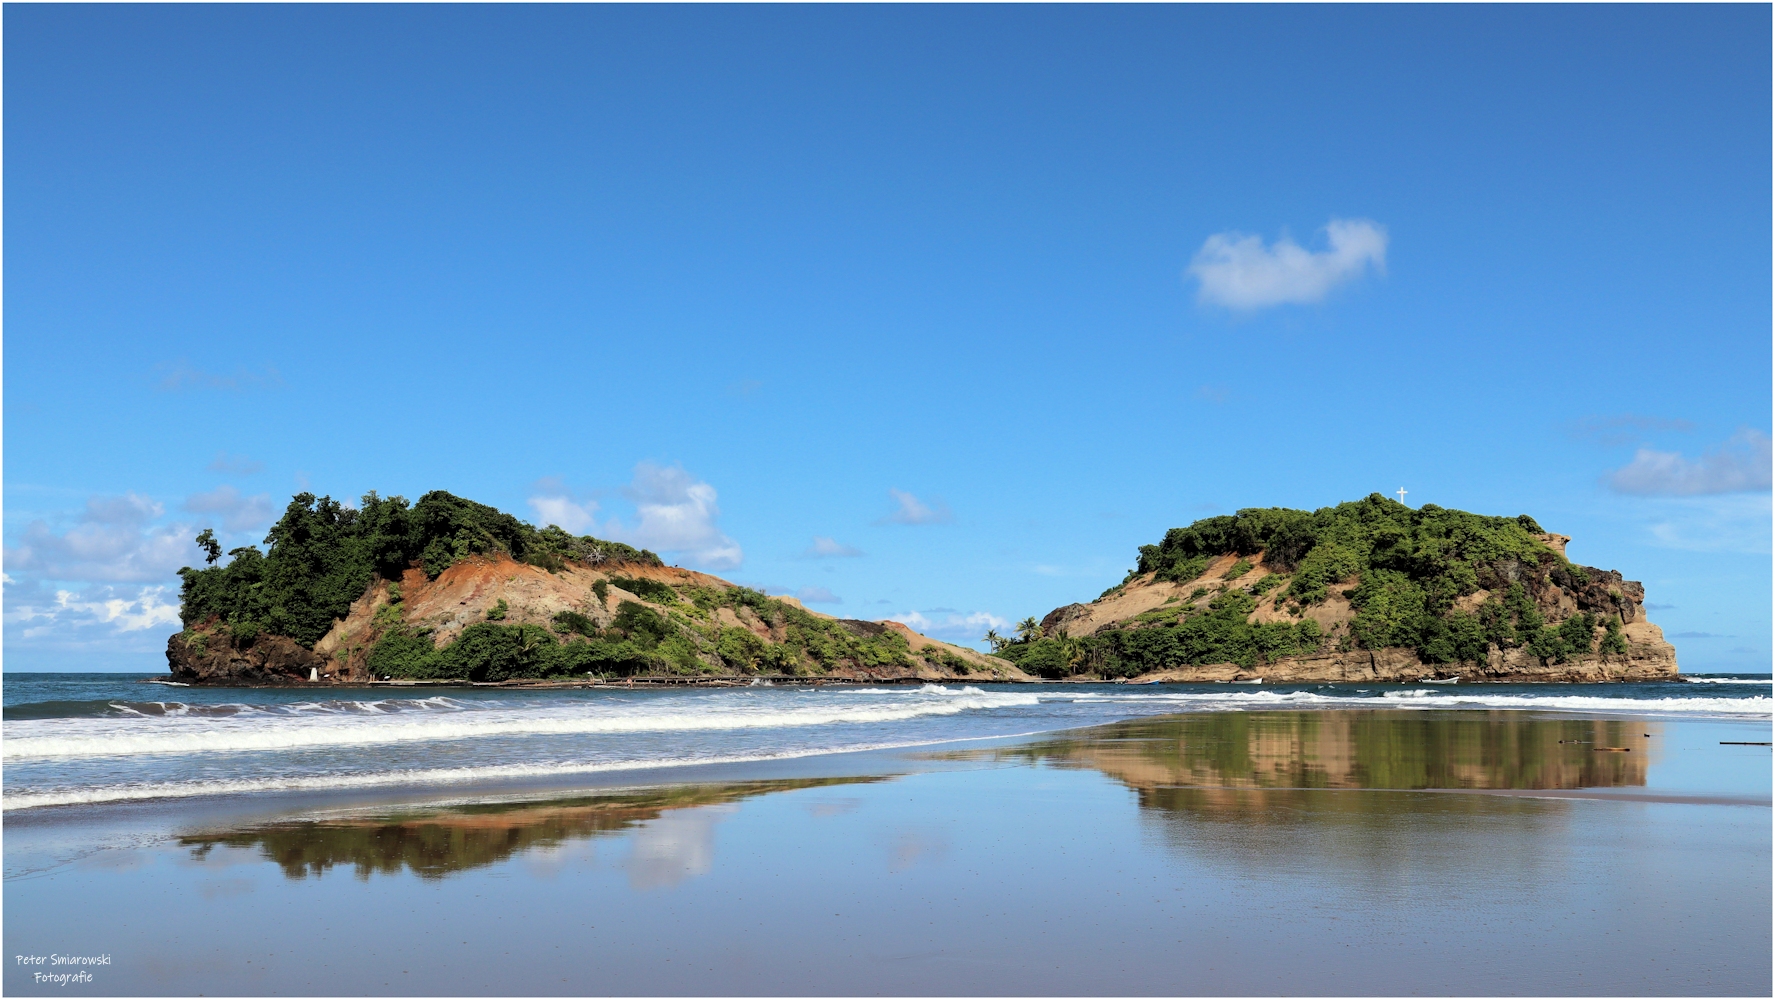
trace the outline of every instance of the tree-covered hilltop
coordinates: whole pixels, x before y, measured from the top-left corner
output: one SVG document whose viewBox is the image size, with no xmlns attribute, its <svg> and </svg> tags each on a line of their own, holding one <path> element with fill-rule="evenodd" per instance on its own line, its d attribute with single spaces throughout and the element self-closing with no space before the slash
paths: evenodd
<svg viewBox="0 0 1775 1000">
<path fill-rule="evenodd" d="M 372 490 L 355 508 L 307 493 L 296 495 L 264 540 L 269 552 L 250 546 L 230 550 L 228 563 L 216 565 L 222 554 L 211 530 L 197 536 L 211 564 L 203 569 L 181 568 L 181 620 L 188 626 L 213 618 L 229 624 L 238 634 L 262 631 L 291 638 L 311 648 L 349 609 L 376 577 L 398 580 L 406 569 L 417 564 L 433 579 L 458 560 L 473 555 L 500 553 L 544 568 L 558 569 L 568 560 L 591 565 L 629 563 L 658 566 L 662 561 L 652 552 L 587 536 L 574 536 L 553 524 L 539 530 L 503 511 L 440 491 L 429 492 L 411 506 L 400 495 L 384 498 Z"/>
<path fill-rule="evenodd" d="M 237 547 L 225 563 L 211 531 L 199 536 L 212 565 L 181 570 L 184 631 L 168 642 L 174 670 L 207 682 L 235 676 L 308 678 L 311 668 L 325 679 L 458 679 L 480 681 L 596 675 L 777 673 L 821 675 L 834 670 L 919 670 L 964 674 L 1001 662 L 931 643 L 914 652 L 908 634 L 883 623 L 839 620 L 813 614 L 797 604 L 688 571 L 666 569 L 654 553 L 550 527 L 538 529 L 494 508 L 434 491 L 415 504 L 370 493 L 354 508 L 306 493 L 296 496 L 265 539 L 270 551 Z M 440 574 L 466 559 L 474 564 L 441 579 Z M 467 580 L 467 591 L 446 586 L 452 578 Z M 424 581 L 407 574 L 423 569 Z"/>
<path fill-rule="evenodd" d="M 1084 673 L 1126 677 L 1168 667 L 1217 663 L 1251 664 L 1336 650 L 1410 648 L 1426 663 L 1484 662 L 1491 647 L 1526 649 L 1544 662 L 1597 652 L 1626 652 L 1621 626 L 1638 612 L 1619 575 L 1576 566 L 1549 545 L 1532 517 L 1489 517 L 1428 505 L 1414 509 L 1375 493 L 1364 499 L 1310 512 L 1280 508 L 1248 509 L 1170 530 L 1159 544 L 1140 547 L 1138 564 L 1107 598 L 1139 578 L 1180 584 L 1199 579 L 1216 557 L 1260 558 L 1268 572 L 1252 583 L 1235 585 L 1255 564 L 1241 560 L 1210 586 L 1085 637 L 1047 634 L 1033 619 L 1024 620 L 1015 639 L 989 635 L 997 652 L 1031 672 L 1054 676 Z M 1334 637 L 1307 613 L 1349 580 L 1356 583 L 1338 591 L 1353 612 L 1346 634 Z M 1568 594 L 1578 611 L 1551 625 L 1545 610 L 1554 591 Z M 1284 620 L 1253 621 L 1253 613 L 1266 598 Z M 1488 596 L 1469 611 L 1456 607 L 1456 602 L 1484 589 Z"/>
</svg>

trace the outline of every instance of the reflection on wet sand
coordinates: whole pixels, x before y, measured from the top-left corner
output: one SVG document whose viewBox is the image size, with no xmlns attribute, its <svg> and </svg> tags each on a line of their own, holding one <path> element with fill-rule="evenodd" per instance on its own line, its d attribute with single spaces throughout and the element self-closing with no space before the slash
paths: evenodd
<svg viewBox="0 0 1775 1000">
<path fill-rule="evenodd" d="M 1361 879 L 1371 874 L 1394 878 L 1414 861 L 1433 856 L 1438 871 L 1454 871 L 1480 857 L 1503 864 L 1487 843 L 1538 843 L 1537 839 L 1487 839 L 1504 828 L 1529 830 L 1565 823 L 1563 803 L 1491 794 L 1391 794 L 1402 791 L 1526 792 L 1645 786 L 1650 745 L 1659 741 L 1661 729 L 1647 720 L 1569 720 L 1525 717 L 1522 713 L 1371 710 L 1186 714 L 1116 723 L 988 753 L 1000 758 L 1099 771 L 1135 791 L 1142 816 L 1173 850 L 1262 870 L 1283 858 Z M 1523 856 L 1510 862 L 1518 876 L 1555 863 L 1551 857 Z M 1625 752 L 1598 752 L 1598 747 L 1625 748 Z"/>
<path fill-rule="evenodd" d="M 1513 712 L 1323 711 L 1198 713 L 1143 719 L 1097 727 L 998 751 L 998 758 L 1038 760 L 1062 766 L 1095 768 L 1138 790 L 1171 787 L 1227 789 L 1568 789 L 1645 785 L 1649 746 L 1658 738 L 1656 723 L 1633 719 L 1599 721 L 1528 718 Z"/>
<path fill-rule="evenodd" d="M 291 879 L 318 876 L 337 865 L 352 865 L 358 878 L 367 881 L 372 873 L 395 875 L 406 869 L 423 878 L 438 879 L 459 871 L 496 864 L 519 854 L 663 821 L 668 828 L 638 847 L 637 865 L 642 887 L 669 884 L 708 865 L 667 848 L 683 839 L 692 849 L 710 838 L 677 836 L 700 822 L 694 813 L 673 815 L 671 811 L 723 805 L 774 792 L 885 780 L 877 777 L 755 781 L 716 785 L 674 786 L 539 802 L 469 805 L 425 812 L 285 822 L 217 834 L 194 834 L 179 839 L 199 859 L 218 846 L 245 849 L 256 847 Z"/>
</svg>

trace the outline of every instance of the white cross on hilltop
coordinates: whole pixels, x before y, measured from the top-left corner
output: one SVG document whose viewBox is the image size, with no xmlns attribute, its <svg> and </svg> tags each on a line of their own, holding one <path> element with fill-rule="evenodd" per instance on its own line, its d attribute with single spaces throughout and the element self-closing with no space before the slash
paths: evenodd
<svg viewBox="0 0 1775 1000">
<path fill-rule="evenodd" d="M 1400 497 L 1401 504 L 1404 504 L 1406 495 L 1408 491 L 1403 488 L 1396 491 Z"/>
</svg>

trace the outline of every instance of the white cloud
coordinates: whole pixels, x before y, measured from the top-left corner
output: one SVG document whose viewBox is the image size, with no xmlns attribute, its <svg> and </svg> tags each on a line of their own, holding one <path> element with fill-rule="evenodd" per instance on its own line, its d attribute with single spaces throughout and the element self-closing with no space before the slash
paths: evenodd
<svg viewBox="0 0 1775 1000">
<path fill-rule="evenodd" d="M 7 571 L 22 578 L 99 582 L 164 582 L 181 566 L 198 564 L 202 558 L 193 540 L 195 532 L 185 524 L 158 526 L 150 524 L 165 512 L 161 504 L 133 493 L 120 496 L 91 497 L 75 525 L 59 534 L 44 520 L 35 520 L 26 525 L 17 544 L 4 550 Z"/>
<path fill-rule="evenodd" d="M 1665 548 L 1701 552 L 1769 553 L 1771 549 L 1771 497 L 1765 493 L 1732 495 L 1704 498 L 1658 498 L 1638 502 L 1647 505 L 1651 520 L 1645 525 L 1655 545 Z"/>
<path fill-rule="evenodd" d="M 664 467 L 644 460 L 635 467 L 632 480 L 621 492 L 634 503 L 636 516 L 632 525 L 614 517 L 601 523 L 596 519 L 601 506 L 590 499 L 576 498 L 561 480 L 551 477 L 537 481 L 528 503 L 542 525 L 554 524 L 574 534 L 592 534 L 659 552 L 679 554 L 691 562 L 711 569 L 734 569 L 741 564 L 744 555 L 738 543 L 720 531 L 717 522 L 720 513 L 715 488 L 695 478 L 679 466 Z"/>
<path fill-rule="evenodd" d="M 1575 422 L 1571 429 L 1575 437 L 1590 440 L 1605 447 L 1615 447 L 1629 443 L 1649 432 L 1662 431 L 1691 432 L 1695 426 L 1687 420 L 1665 418 L 1628 413 L 1614 415 L 1594 415 Z"/>
<path fill-rule="evenodd" d="M 251 530 L 268 526 L 275 518 L 269 494 L 243 496 L 233 485 L 225 484 L 212 491 L 194 494 L 186 499 L 183 509 L 194 513 L 219 515 L 224 530 L 232 532 Z"/>
<path fill-rule="evenodd" d="M 813 586 L 801 588 L 795 595 L 798 601 L 804 604 L 813 603 L 830 603 L 834 604 L 843 603 L 842 598 L 834 594 L 828 588 Z"/>
<path fill-rule="evenodd" d="M 714 569 L 731 569 L 740 566 L 744 555 L 738 543 L 721 532 L 717 524 L 719 513 L 716 490 L 706 482 L 695 479 L 680 466 L 664 467 L 644 460 L 635 467 L 633 481 L 623 490 L 636 506 L 636 523 L 630 526 L 613 519 L 603 529 L 614 540 L 657 551 L 683 554 L 693 562 Z"/>
<path fill-rule="evenodd" d="M 60 588 L 51 592 L 40 586 L 24 586 L 9 578 L 4 619 L 10 639 L 29 640 L 49 638 L 66 640 L 96 633 L 104 635 L 141 631 L 158 627 L 177 628 L 181 625 L 176 595 L 164 586 L 125 588 L 107 586 L 90 588 L 80 592 Z"/>
<path fill-rule="evenodd" d="M 543 525 L 555 525 L 575 535 L 591 534 L 596 524 L 595 516 L 599 506 L 593 501 L 576 501 L 567 495 L 544 495 L 529 497 L 528 504 L 536 513 L 538 522 Z"/>
<path fill-rule="evenodd" d="M 1331 220 L 1324 229 L 1329 248 L 1319 251 L 1307 251 L 1285 234 L 1267 248 L 1260 237 L 1236 232 L 1210 235 L 1192 261 L 1187 272 L 1199 281 L 1199 301 L 1241 310 L 1257 309 L 1286 303 L 1310 303 L 1322 300 L 1334 287 L 1359 278 L 1370 266 L 1384 274 L 1388 237 L 1386 228 L 1366 219 Z"/>
<path fill-rule="evenodd" d="M 1692 460 L 1679 453 L 1639 448 L 1632 462 L 1610 474 L 1605 481 L 1616 492 L 1644 496 L 1692 496 L 1769 490 L 1771 486 L 1771 438 L 1755 430 L 1746 429 L 1735 435 L 1725 444 Z"/>
<path fill-rule="evenodd" d="M 263 470 L 263 464 L 246 456 L 230 455 L 224 451 L 217 453 L 217 457 L 207 467 L 210 471 L 230 475 L 246 476 L 255 474 Z"/>
<path fill-rule="evenodd" d="M 849 557 L 859 557 L 864 554 L 861 550 L 838 542 L 833 538 L 822 536 L 814 536 L 812 543 L 804 553 L 805 556 L 816 558 Z"/>
<path fill-rule="evenodd" d="M 909 492 L 890 488 L 889 492 L 898 508 L 876 522 L 907 525 L 919 525 L 945 523 L 954 520 L 950 510 L 940 499 L 934 498 L 930 504 L 926 504 Z"/>
<path fill-rule="evenodd" d="M 934 619 L 914 610 L 888 616 L 888 620 L 899 622 L 924 635 L 963 642 L 979 642 L 987 629 L 1008 630 L 1012 625 L 1009 621 L 987 612 L 979 611 L 967 614 L 951 612 Z"/>
</svg>

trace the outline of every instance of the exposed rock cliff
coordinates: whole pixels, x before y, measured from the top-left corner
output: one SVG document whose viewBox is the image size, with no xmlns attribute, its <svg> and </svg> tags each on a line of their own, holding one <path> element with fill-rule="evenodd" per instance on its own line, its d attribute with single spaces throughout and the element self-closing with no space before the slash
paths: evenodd
<svg viewBox="0 0 1775 1000">
<path fill-rule="evenodd" d="M 167 657 L 174 679 L 185 683 L 210 684 L 295 685 L 310 683 L 310 679 L 329 667 L 326 658 L 302 647 L 293 640 L 282 636 L 234 635 L 232 629 L 213 619 L 168 638 Z"/>
</svg>

